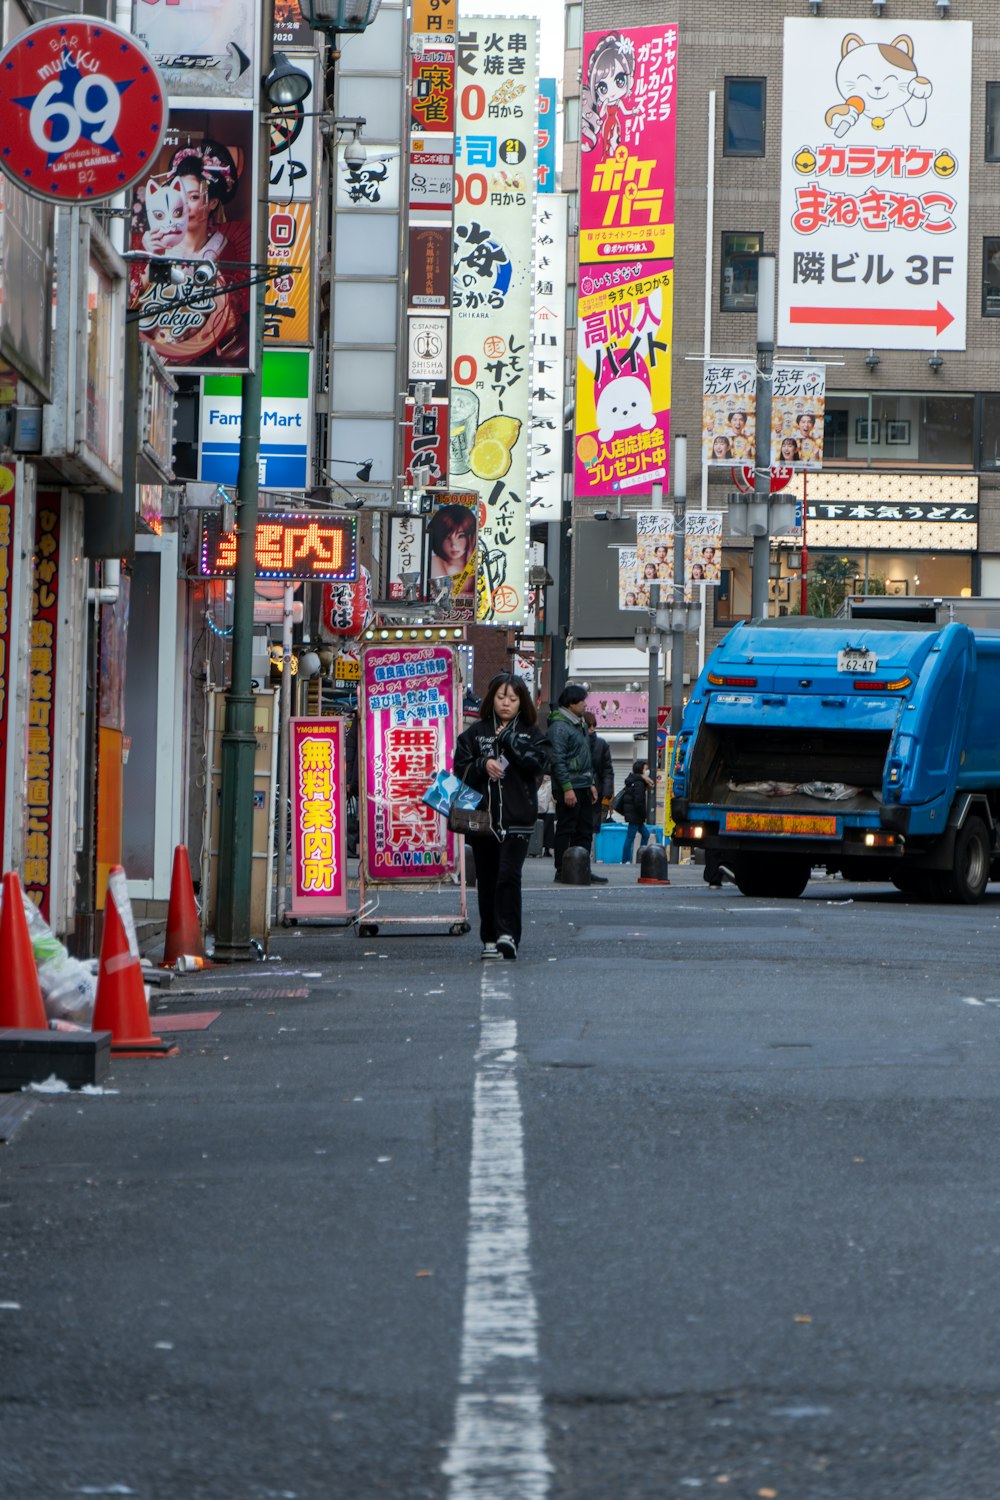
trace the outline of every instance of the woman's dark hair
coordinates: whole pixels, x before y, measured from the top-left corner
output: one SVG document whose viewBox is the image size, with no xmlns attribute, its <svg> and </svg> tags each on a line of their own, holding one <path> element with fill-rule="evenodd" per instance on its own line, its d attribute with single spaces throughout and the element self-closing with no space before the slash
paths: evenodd
<svg viewBox="0 0 1000 1500">
<path fill-rule="evenodd" d="M 226 146 L 210 140 L 205 140 L 198 146 L 189 144 L 178 149 L 170 160 L 170 173 L 177 176 L 191 176 L 205 181 L 210 196 L 222 204 L 228 203 L 235 195 L 240 181 L 234 158 Z"/>
<path fill-rule="evenodd" d="M 499 689 L 506 685 L 511 687 L 517 694 L 519 701 L 518 715 L 526 725 L 534 725 L 537 720 L 537 711 L 524 680 L 515 674 L 507 671 L 502 671 L 494 676 L 489 682 L 480 707 L 480 718 L 484 720 L 492 720 L 494 709 L 494 700 Z"/>
<path fill-rule="evenodd" d="M 457 530 L 466 533 L 471 544 L 476 541 L 477 524 L 475 511 L 468 507 L 456 504 L 447 504 L 436 510 L 428 525 L 428 536 L 431 549 L 437 556 L 442 557 L 441 549 L 446 538 Z"/>
<path fill-rule="evenodd" d="M 568 683 L 560 694 L 558 700 L 558 707 L 566 707 L 584 700 L 588 695 L 587 689 L 578 684 Z"/>
<path fill-rule="evenodd" d="M 647 758 L 643 758 L 634 760 L 632 770 L 634 774 L 641 774 L 648 763 Z"/>
</svg>

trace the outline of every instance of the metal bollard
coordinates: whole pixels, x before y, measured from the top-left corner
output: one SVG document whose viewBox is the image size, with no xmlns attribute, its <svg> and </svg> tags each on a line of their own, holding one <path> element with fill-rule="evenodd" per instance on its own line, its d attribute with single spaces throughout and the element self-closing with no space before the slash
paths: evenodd
<svg viewBox="0 0 1000 1500">
<path fill-rule="evenodd" d="M 641 851 L 640 872 L 637 883 L 669 885 L 667 852 L 660 844 L 650 843 Z"/>
<path fill-rule="evenodd" d="M 581 847 L 572 846 L 564 852 L 561 867 L 562 884 L 575 885 L 591 885 L 591 872 L 589 851 Z"/>
</svg>

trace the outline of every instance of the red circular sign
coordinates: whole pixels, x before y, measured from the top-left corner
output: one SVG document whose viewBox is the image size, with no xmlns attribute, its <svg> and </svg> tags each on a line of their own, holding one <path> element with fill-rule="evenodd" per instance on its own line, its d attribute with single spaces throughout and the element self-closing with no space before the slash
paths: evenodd
<svg viewBox="0 0 1000 1500">
<path fill-rule="evenodd" d="M 0 56 L 0 170 L 30 195 L 59 203 L 96 202 L 121 192 L 149 173 L 163 134 L 167 113 L 167 95 L 153 60 L 131 36 L 105 23 L 79 16 L 70 16 L 37 24 L 19 35 Z"/>
</svg>

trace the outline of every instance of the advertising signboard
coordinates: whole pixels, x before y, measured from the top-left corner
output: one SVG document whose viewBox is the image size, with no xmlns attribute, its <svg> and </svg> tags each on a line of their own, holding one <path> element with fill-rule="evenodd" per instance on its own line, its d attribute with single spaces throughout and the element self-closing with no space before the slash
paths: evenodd
<svg viewBox="0 0 1000 1500">
<path fill-rule="evenodd" d="M 419 134 L 453 134 L 455 127 L 455 69 L 454 52 L 450 50 L 433 51 L 428 50 L 411 57 L 410 130 Z"/>
<path fill-rule="evenodd" d="M 133 27 L 136 35 L 145 43 L 160 68 L 171 99 L 252 99 L 257 80 L 255 30 L 259 8 L 254 0 L 227 0 L 223 5 L 214 0 L 144 0 L 133 5 Z"/>
<path fill-rule="evenodd" d="M 557 95 L 555 78 L 542 78 L 539 82 L 537 153 L 537 183 L 539 193 L 554 193 L 556 184 L 556 163 Z"/>
<path fill-rule="evenodd" d="M 580 264 L 616 261 L 672 260 L 674 251 L 674 198 L 678 27 L 674 24 L 585 33 L 581 106 Z"/>
<path fill-rule="evenodd" d="M 782 120 L 780 237 L 777 339 L 783 345 L 839 348 L 964 349 L 968 253 L 972 24 L 960 21 L 874 19 L 870 14 L 862 20 L 785 19 Z"/>
<path fill-rule="evenodd" d="M 302 202 L 311 203 L 316 196 L 315 176 L 317 91 L 320 77 L 315 54 L 305 54 L 295 57 L 294 65 L 309 76 L 312 86 L 309 94 L 299 104 L 272 109 L 268 117 L 269 139 L 269 181 L 272 200 L 279 203 Z"/>
<path fill-rule="evenodd" d="M 266 515 L 257 522 L 255 548 L 255 577 L 263 580 L 349 582 L 357 578 L 357 523 L 354 517 L 275 513 Z M 231 578 L 235 576 L 237 557 L 237 536 L 235 531 L 223 531 L 218 510 L 200 512 L 201 531 L 197 575 L 202 578 Z"/>
<path fill-rule="evenodd" d="M 262 487 L 280 490 L 306 489 L 309 484 L 310 387 L 310 351 L 268 349 L 263 356 L 261 426 L 259 455 Z M 241 383 L 238 377 L 217 375 L 203 378 L 200 411 L 199 480 L 233 486 L 237 481 L 242 408 Z"/>
<path fill-rule="evenodd" d="M 772 369 L 772 417 L 770 463 L 772 468 L 804 467 L 817 468 L 822 467 L 825 405 L 825 365 L 774 361 Z"/>
<path fill-rule="evenodd" d="M 419 46 L 426 46 L 441 43 L 455 44 L 456 38 L 456 0 L 414 0 L 411 9 L 411 41 Z"/>
<path fill-rule="evenodd" d="M 458 840 L 447 830 L 445 818 L 421 800 L 440 769 L 451 770 L 456 737 L 461 727 L 457 713 L 459 674 L 456 647 L 444 642 L 418 643 L 397 642 L 366 645 L 362 658 L 361 725 L 364 795 L 362 800 L 364 876 L 370 882 L 441 880 L 454 869 Z"/>
<path fill-rule="evenodd" d="M 55 689 L 59 614 L 61 497 L 58 491 L 38 493 L 37 504 L 28 688 L 29 716 L 26 765 L 26 794 L 25 855 L 22 875 L 24 890 L 34 900 L 45 920 L 50 921 L 54 804 L 54 758 L 57 739 L 58 698 Z"/>
<path fill-rule="evenodd" d="M 0 171 L 31 195 L 60 203 L 100 202 L 116 195 L 147 175 L 165 129 L 168 95 L 152 58 L 132 36 L 104 22 L 78 15 L 43 21 L 20 33 L 0 54 L 3 87 L 0 91 Z"/>
<path fill-rule="evenodd" d="M 264 335 L 266 344 L 296 345 L 310 343 L 312 232 L 312 204 L 294 202 L 287 205 L 271 204 L 269 208 L 268 263 L 270 269 L 281 268 L 280 273 L 267 281 L 265 291 Z"/>
<path fill-rule="evenodd" d="M 289 778 L 291 805 L 291 888 L 290 913 L 296 917 L 345 915 L 348 909 L 344 724 L 340 718 L 315 719 L 291 718 L 289 725 Z"/>
<path fill-rule="evenodd" d="M 169 367 L 182 367 L 186 375 L 218 370 L 247 371 L 251 347 L 251 300 L 247 271 L 252 258 L 254 206 L 253 157 L 253 111 L 245 109 L 214 110 L 174 109 L 148 181 L 134 192 L 130 249 L 183 262 L 183 277 L 175 284 L 163 266 L 137 259 L 129 267 L 129 310 L 138 311 L 140 332 Z"/>
<path fill-rule="evenodd" d="M 440 144 L 428 137 L 411 137 L 408 172 L 408 201 L 411 214 L 451 212 L 454 201 L 455 159 L 450 140 Z M 447 241 L 450 249 L 450 232 L 446 232 Z"/>
<path fill-rule="evenodd" d="M 481 500 L 477 620 L 502 626 L 523 621 L 526 591 L 526 511 L 531 372 L 530 351 L 533 292 L 533 228 L 537 134 L 536 20 L 470 19 L 464 23 L 457 61 L 459 79 L 458 150 L 452 276 L 452 380 L 449 456 L 450 484 L 475 489 Z"/>
<path fill-rule="evenodd" d="M 703 372 L 702 457 L 707 465 L 728 467 L 754 463 L 756 435 L 756 365 L 754 359 L 706 360 Z"/>
<path fill-rule="evenodd" d="M 565 351 L 565 302 L 567 234 L 567 201 L 564 195 L 548 194 L 539 198 L 535 253 L 535 277 L 532 343 L 533 373 L 530 413 L 531 434 L 528 494 L 532 521 L 552 521 L 562 517 L 562 475 L 561 448 L 564 408 L 563 374 Z"/>
<path fill-rule="evenodd" d="M 16 472 L 12 466 L 0 465 L 0 843 L 7 847 L 6 832 L 7 781 L 10 732 L 13 721 L 12 703 L 14 684 L 13 664 L 11 657 L 13 604 L 16 484 Z"/>
</svg>

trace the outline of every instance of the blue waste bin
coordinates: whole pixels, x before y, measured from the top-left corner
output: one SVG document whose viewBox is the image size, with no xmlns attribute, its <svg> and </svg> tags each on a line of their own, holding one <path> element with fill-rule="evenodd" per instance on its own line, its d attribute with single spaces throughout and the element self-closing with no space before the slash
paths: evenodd
<svg viewBox="0 0 1000 1500">
<path fill-rule="evenodd" d="M 621 863 L 627 829 L 625 822 L 609 822 L 603 824 L 595 839 L 594 857 L 596 862 L 607 863 Z M 663 831 L 658 828 L 650 828 L 650 841 L 663 844 Z M 633 856 L 640 845 L 638 836 L 633 837 Z"/>
</svg>

